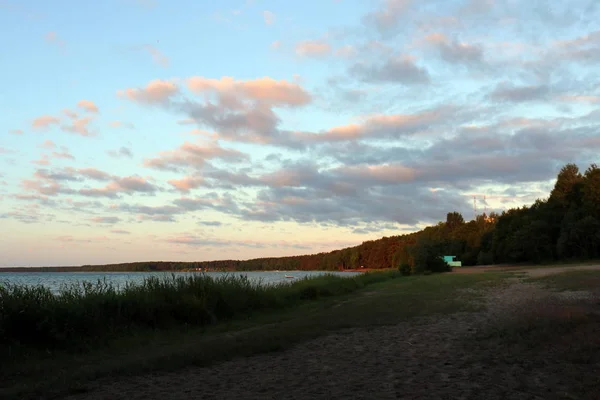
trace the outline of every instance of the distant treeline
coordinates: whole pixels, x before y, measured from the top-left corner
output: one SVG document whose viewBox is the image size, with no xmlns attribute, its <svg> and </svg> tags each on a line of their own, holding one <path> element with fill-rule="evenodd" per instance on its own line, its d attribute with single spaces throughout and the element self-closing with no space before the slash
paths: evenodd
<svg viewBox="0 0 600 400">
<path fill-rule="evenodd" d="M 342 270 L 363 268 L 397 268 L 401 265 L 408 266 L 415 272 L 429 269 L 426 262 L 436 255 L 453 255 L 465 265 L 485 265 L 495 263 L 541 262 L 574 259 L 581 260 L 600 257 L 600 169 L 594 163 L 582 174 L 575 164 L 568 164 L 561 169 L 554 187 L 548 199 L 536 201 L 533 205 L 508 210 L 500 214 L 480 215 L 474 220 L 465 222 L 461 214 L 456 212 L 447 213 L 446 221 L 411 234 L 388 237 L 364 242 L 358 246 L 330 252 L 301 256 L 266 258 L 247 260 L 230 260 L 199 262 L 143 262 L 103 265 L 86 265 L 79 268 L 56 268 L 51 270 L 86 271 L 172 271 L 198 269 L 221 270 Z"/>
</svg>

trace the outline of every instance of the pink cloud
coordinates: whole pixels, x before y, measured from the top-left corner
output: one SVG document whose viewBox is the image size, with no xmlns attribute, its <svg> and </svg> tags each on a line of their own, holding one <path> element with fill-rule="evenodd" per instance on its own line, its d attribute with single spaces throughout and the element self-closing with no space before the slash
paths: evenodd
<svg viewBox="0 0 600 400">
<path fill-rule="evenodd" d="M 147 180 L 138 176 L 127 176 L 129 177 L 117 178 L 102 188 L 80 189 L 78 193 L 85 196 L 96 197 L 103 197 L 116 198 L 121 193 L 131 194 L 134 193 L 147 193 L 151 194 L 156 192 L 158 188 Z"/>
<path fill-rule="evenodd" d="M 44 115 L 36 118 L 32 121 L 32 127 L 36 129 L 46 129 L 48 128 L 52 125 L 56 124 L 56 125 L 60 123 L 59 119 L 53 116 L 48 115 Z"/>
<path fill-rule="evenodd" d="M 69 151 L 66 147 L 62 146 L 60 151 L 54 151 L 49 154 L 42 154 L 39 160 L 32 161 L 32 163 L 37 165 L 44 166 L 51 164 L 51 159 L 69 159 L 74 160 L 75 158 Z"/>
<path fill-rule="evenodd" d="M 187 193 L 192 189 L 199 187 L 204 183 L 204 179 L 200 177 L 185 177 L 181 179 L 172 179 L 167 182 L 177 190 L 181 192 Z"/>
<path fill-rule="evenodd" d="M 17 135 L 21 135 L 25 132 L 23 130 L 19 129 L 12 129 L 14 130 L 10 130 L 9 133 Z"/>
<path fill-rule="evenodd" d="M 411 134 L 426 129 L 433 124 L 438 123 L 452 113 L 452 108 L 447 107 L 443 107 L 412 114 L 374 115 L 362 117 L 362 122 L 334 127 L 322 133 L 296 133 L 297 139 L 310 142 L 346 141 L 369 137 L 380 137 L 391 136 L 398 137 Z"/>
<path fill-rule="evenodd" d="M 87 100 L 83 99 L 85 100 L 80 100 L 77 104 L 77 106 L 83 109 L 88 112 L 94 113 L 98 113 L 99 112 L 99 108 L 97 106 L 93 101 Z"/>
<path fill-rule="evenodd" d="M 178 93 L 179 90 L 175 83 L 158 79 L 149 82 L 145 88 L 129 88 L 124 90 L 120 90 L 116 93 L 120 96 L 139 103 L 146 104 L 158 104 L 163 103 L 170 99 L 173 96 Z"/>
<path fill-rule="evenodd" d="M 91 136 L 95 136 L 95 133 L 90 131 L 88 125 L 93 121 L 93 117 L 84 117 L 72 120 L 70 125 L 61 125 L 61 129 L 65 131 L 88 137 Z"/>
<path fill-rule="evenodd" d="M 74 119 L 78 118 L 79 115 L 75 111 L 68 109 L 64 109 L 63 112 L 67 117 Z"/>
<path fill-rule="evenodd" d="M 53 149 L 57 146 L 56 145 L 53 141 L 49 140 L 45 140 L 39 147 L 47 149 Z"/>
<path fill-rule="evenodd" d="M 263 16 L 265 24 L 270 25 L 274 23 L 276 18 L 276 15 L 273 13 L 267 10 L 263 11 Z"/>
<path fill-rule="evenodd" d="M 22 185 L 24 189 L 38 192 L 40 194 L 50 196 L 56 195 L 60 193 L 64 193 L 71 192 L 70 190 L 63 188 L 60 184 L 55 181 L 51 180 L 28 180 L 26 179 L 22 181 Z"/>
<path fill-rule="evenodd" d="M 309 103 L 311 99 L 310 95 L 298 84 L 282 80 L 278 81 L 268 77 L 259 78 L 252 80 L 243 81 L 237 80 L 231 77 L 223 77 L 220 79 L 212 79 L 201 77 L 193 77 L 188 80 L 188 88 L 195 93 L 201 93 L 211 91 L 217 92 L 223 95 L 236 96 L 252 100 L 260 101 L 270 105 L 282 105 L 297 106 Z"/>
<path fill-rule="evenodd" d="M 205 165 L 206 160 L 215 158 L 232 161 L 239 161 L 247 159 L 247 155 L 236 150 L 226 149 L 216 144 L 210 144 L 206 145 L 194 144 L 186 141 L 185 143 L 175 150 L 160 152 L 158 157 L 143 160 L 143 165 L 152 168 L 168 170 L 176 170 L 180 167 L 185 167 L 200 168 Z"/>
<path fill-rule="evenodd" d="M 47 42 L 53 44 L 54 44 L 60 47 L 64 47 L 65 43 L 62 39 L 59 38 L 56 32 L 52 31 L 51 31 L 47 33 L 46 33 L 44 37 Z"/>
<path fill-rule="evenodd" d="M 325 56 L 330 54 L 332 49 L 330 44 L 322 40 L 306 40 L 298 43 L 295 48 L 295 51 L 297 55 L 305 57 L 320 57 Z"/>
</svg>

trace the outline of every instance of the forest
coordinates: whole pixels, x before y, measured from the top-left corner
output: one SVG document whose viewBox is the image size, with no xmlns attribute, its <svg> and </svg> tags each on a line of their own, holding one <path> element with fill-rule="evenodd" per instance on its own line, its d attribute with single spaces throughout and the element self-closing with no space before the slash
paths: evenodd
<svg viewBox="0 0 600 400">
<path fill-rule="evenodd" d="M 92 271 L 171 271 L 197 269 L 253 271 L 260 270 L 342 270 L 364 268 L 378 269 L 403 267 L 416 272 L 446 268 L 435 263 L 439 255 L 453 255 L 466 266 L 505 263 L 540 263 L 567 260 L 584 260 L 600 257 L 600 168 L 594 163 L 582 173 L 576 164 L 567 164 L 559 171 L 554 187 L 546 200 L 538 199 L 534 204 L 504 211 L 500 214 L 480 215 L 467 223 L 459 212 L 448 212 L 446 220 L 417 232 L 367 241 L 357 246 L 329 252 L 309 255 L 241 260 L 229 260 L 198 262 L 176 262 L 152 261 L 104 265 L 85 265 L 67 270 Z M 43 268 L 42 270 L 58 270 L 51 268 Z"/>
</svg>

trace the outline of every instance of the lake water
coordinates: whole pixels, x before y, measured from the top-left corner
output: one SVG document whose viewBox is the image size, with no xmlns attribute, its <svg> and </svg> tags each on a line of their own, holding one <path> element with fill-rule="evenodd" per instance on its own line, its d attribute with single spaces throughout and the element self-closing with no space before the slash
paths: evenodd
<svg viewBox="0 0 600 400">
<path fill-rule="evenodd" d="M 128 282 L 137 283 L 142 282 L 144 278 L 152 276 L 161 277 L 170 277 L 173 273 L 177 276 L 182 276 L 194 274 L 203 274 L 198 272 L 166 272 L 27 272 L 7 273 L 0 273 L 0 285 L 5 282 L 22 285 L 43 285 L 49 288 L 56 293 L 62 286 L 84 281 L 95 283 L 99 280 L 105 280 L 122 288 Z M 303 271 L 261 271 L 259 272 L 212 272 L 202 273 L 212 277 L 217 277 L 225 275 L 244 275 L 252 280 L 261 282 L 264 284 L 275 284 L 285 282 L 292 282 L 298 279 L 309 276 L 317 276 L 325 274 L 332 274 L 345 277 L 348 277 L 360 274 L 360 272 Z M 285 278 L 287 276 L 294 276 L 294 279 Z"/>
</svg>

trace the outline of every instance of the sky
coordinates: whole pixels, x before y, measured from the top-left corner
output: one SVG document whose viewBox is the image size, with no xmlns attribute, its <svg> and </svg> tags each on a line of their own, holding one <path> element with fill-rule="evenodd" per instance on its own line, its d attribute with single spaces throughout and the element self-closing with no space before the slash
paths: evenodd
<svg viewBox="0 0 600 400">
<path fill-rule="evenodd" d="M 0 266 L 75 265 L 155 260 L 201 261 L 307 254 L 357 245 L 364 241 L 411 232 L 443 220 L 449 211 L 459 211 L 469 221 L 478 212 L 503 210 L 546 198 L 562 165 L 573 161 L 583 168 L 598 159 L 600 110 L 600 1 L 578 0 L 563 3 L 538 0 L 330 0 L 298 1 L 236 0 L 222 1 L 106 0 L 99 2 L 23 0 L 0 0 L 0 62 L 2 74 L 0 97 Z"/>
</svg>

